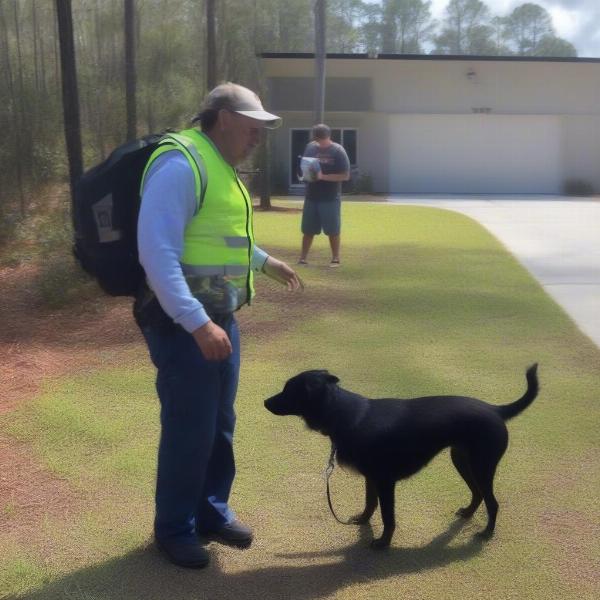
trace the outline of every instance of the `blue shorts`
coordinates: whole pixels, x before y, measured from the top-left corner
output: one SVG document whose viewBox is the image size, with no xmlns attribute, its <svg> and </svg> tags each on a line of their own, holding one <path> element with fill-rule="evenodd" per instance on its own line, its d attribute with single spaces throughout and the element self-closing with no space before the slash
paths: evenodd
<svg viewBox="0 0 600 600">
<path fill-rule="evenodd" d="M 305 200 L 304 203 L 301 228 L 302 233 L 306 235 L 318 235 L 323 231 L 327 236 L 340 235 L 341 223 L 341 199 L 339 198 L 333 201 L 325 201 Z"/>
</svg>

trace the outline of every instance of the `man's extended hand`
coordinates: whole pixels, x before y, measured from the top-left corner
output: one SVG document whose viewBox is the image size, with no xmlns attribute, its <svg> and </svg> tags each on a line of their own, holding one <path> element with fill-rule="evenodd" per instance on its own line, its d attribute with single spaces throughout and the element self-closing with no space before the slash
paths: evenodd
<svg viewBox="0 0 600 600">
<path fill-rule="evenodd" d="M 303 282 L 294 270 L 285 263 L 279 260 L 269 256 L 264 264 L 262 269 L 265 274 L 276 281 L 286 286 L 290 291 L 294 291 L 304 288 Z"/>
<path fill-rule="evenodd" d="M 232 346 L 227 334 L 223 329 L 212 321 L 208 321 L 206 324 L 193 331 L 192 334 L 202 353 L 205 359 L 217 361 L 227 358 L 232 352 Z"/>
</svg>

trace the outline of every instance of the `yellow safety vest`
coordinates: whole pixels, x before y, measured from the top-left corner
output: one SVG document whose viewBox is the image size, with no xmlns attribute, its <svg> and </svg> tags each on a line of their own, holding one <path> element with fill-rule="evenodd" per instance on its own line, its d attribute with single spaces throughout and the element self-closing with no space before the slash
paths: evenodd
<svg viewBox="0 0 600 600">
<path fill-rule="evenodd" d="M 142 188 L 146 174 L 152 162 L 164 152 L 178 148 L 186 157 L 194 173 L 196 192 L 197 210 L 185 230 L 181 267 L 192 294 L 200 300 L 209 314 L 220 314 L 233 312 L 246 303 L 250 304 L 254 295 L 253 274 L 250 267 L 254 247 L 252 203 L 248 191 L 240 180 L 234 167 L 228 164 L 209 138 L 197 129 L 188 129 L 175 134 L 167 134 L 150 157 L 142 177 Z"/>
</svg>

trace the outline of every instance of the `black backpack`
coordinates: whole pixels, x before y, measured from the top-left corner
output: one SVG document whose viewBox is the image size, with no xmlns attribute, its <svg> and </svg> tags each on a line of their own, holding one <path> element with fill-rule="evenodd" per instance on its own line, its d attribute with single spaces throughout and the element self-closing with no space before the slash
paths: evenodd
<svg viewBox="0 0 600 600">
<path fill-rule="evenodd" d="M 74 188 L 72 212 L 74 235 L 73 253 L 81 266 L 89 275 L 95 278 L 102 289 L 111 296 L 136 296 L 146 277 L 138 259 L 137 242 L 137 224 L 140 202 L 140 186 L 143 173 L 150 156 L 161 140 L 166 139 L 164 134 L 152 134 L 122 145 L 114 150 L 106 160 L 84 173 Z M 186 144 L 187 151 L 195 158 L 201 176 L 200 207 L 204 198 L 207 182 L 206 173 L 201 159 L 195 150 Z M 166 134 L 175 149 L 182 146 L 179 136 Z"/>
</svg>

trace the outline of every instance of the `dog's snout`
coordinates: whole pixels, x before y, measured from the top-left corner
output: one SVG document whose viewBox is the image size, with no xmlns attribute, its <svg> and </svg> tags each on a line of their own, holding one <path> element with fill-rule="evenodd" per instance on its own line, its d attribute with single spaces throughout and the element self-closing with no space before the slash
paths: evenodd
<svg viewBox="0 0 600 600">
<path fill-rule="evenodd" d="M 264 403 L 265 408 L 271 412 L 274 412 L 273 407 L 274 401 L 276 397 L 274 396 L 265 400 Z"/>
<path fill-rule="evenodd" d="M 280 416 L 286 414 L 281 400 L 281 394 L 277 394 L 265 400 L 264 405 L 267 410 L 276 415 Z"/>
</svg>

